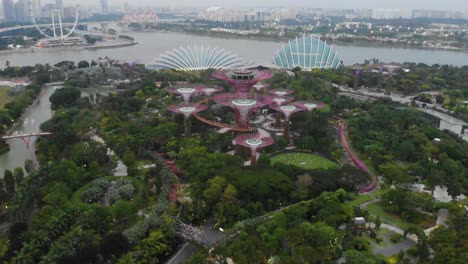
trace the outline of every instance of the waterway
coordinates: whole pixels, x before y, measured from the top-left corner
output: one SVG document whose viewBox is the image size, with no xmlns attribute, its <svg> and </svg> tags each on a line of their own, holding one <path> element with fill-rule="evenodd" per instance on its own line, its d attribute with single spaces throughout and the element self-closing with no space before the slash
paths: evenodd
<svg viewBox="0 0 468 264">
<path fill-rule="evenodd" d="M 199 45 L 223 48 L 236 54 L 248 61 L 266 65 L 271 64 L 273 57 L 284 43 L 277 41 L 267 41 L 250 39 L 226 38 L 218 38 L 180 33 L 148 32 L 133 32 L 128 34 L 135 38 L 140 44 L 134 46 L 121 48 L 96 50 L 85 50 L 81 48 L 46 49 L 32 51 L 28 49 L 17 51 L 0 51 L 0 67 L 4 66 L 7 59 L 11 65 L 21 66 L 39 63 L 43 64 L 47 63 L 52 65 L 63 60 L 79 61 L 84 59 L 89 61 L 100 57 L 108 57 L 121 60 L 135 60 L 141 63 L 150 64 L 154 58 L 167 51 L 180 46 Z M 345 65 L 351 65 L 355 63 L 360 63 L 367 59 L 375 58 L 385 62 L 418 62 L 429 64 L 449 64 L 460 66 L 468 64 L 468 53 L 440 50 L 409 49 L 403 48 L 377 47 L 365 47 L 334 45 Z"/>
<path fill-rule="evenodd" d="M 52 117 L 52 112 L 50 105 L 49 98 L 56 89 L 53 87 L 46 87 L 43 93 L 37 103 L 31 106 L 31 109 L 28 111 L 23 120 L 15 130 L 15 132 L 22 133 L 35 133 L 40 131 L 40 125 Z M 33 160 L 34 158 L 34 153 L 33 151 L 35 138 L 31 138 L 30 147 L 29 150 L 21 138 L 7 140 L 10 146 L 10 151 L 1 155 L 0 156 L 0 177 L 3 177 L 3 173 L 6 168 L 12 170 L 17 167 L 24 167 L 24 161 L 28 159 Z"/>
<path fill-rule="evenodd" d="M 51 118 L 53 113 L 51 109 L 51 104 L 49 99 L 56 89 L 61 88 L 61 86 L 50 86 L 45 88 L 36 104 L 32 105 L 29 111 L 25 115 L 22 122 L 14 130 L 14 132 L 27 134 L 39 132 L 40 130 L 40 125 Z M 34 141 L 37 139 L 33 137 L 30 143 L 30 148 L 27 147 L 21 138 L 7 140 L 10 146 L 10 151 L 0 155 L 0 178 L 3 177 L 3 173 L 5 169 L 12 170 L 17 167 L 24 167 L 25 160 L 34 160 Z M 81 90 L 82 97 L 91 96 L 98 94 L 105 95 L 115 92 L 115 89 L 107 89 L 87 88 Z"/>
</svg>

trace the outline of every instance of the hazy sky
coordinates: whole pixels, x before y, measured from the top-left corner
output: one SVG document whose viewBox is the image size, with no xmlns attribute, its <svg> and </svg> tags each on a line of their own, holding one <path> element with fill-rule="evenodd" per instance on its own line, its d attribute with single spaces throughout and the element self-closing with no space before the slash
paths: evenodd
<svg viewBox="0 0 468 264">
<path fill-rule="evenodd" d="M 127 2 L 131 5 L 143 5 L 160 6 L 164 5 L 179 6 L 224 6 L 228 7 L 237 6 L 295 6 L 314 7 L 347 8 L 360 8 L 364 7 L 371 8 L 413 8 L 451 10 L 459 10 L 468 11 L 468 0 L 319 0 L 234 0 L 108 0 L 108 5 L 119 5 Z M 99 0 L 64 0 L 64 2 L 72 3 L 77 1 L 82 4 L 99 4 Z"/>
</svg>

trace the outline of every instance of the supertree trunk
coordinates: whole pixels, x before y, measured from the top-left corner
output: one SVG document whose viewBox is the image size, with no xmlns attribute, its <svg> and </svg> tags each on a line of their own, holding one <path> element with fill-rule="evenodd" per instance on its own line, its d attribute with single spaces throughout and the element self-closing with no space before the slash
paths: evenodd
<svg viewBox="0 0 468 264">
<path fill-rule="evenodd" d="M 191 118 L 189 117 L 185 118 L 184 120 L 185 136 L 188 137 L 192 136 L 191 135 Z"/>
<path fill-rule="evenodd" d="M 288 143 L 289 146 L 290 142 L 290 124 L 289 119 L 285 119 L 284 124 L 284 129 L 283 131 L 284 137 Z"/>
<path fill-rule="evenodd" d="M 257 152 L 256 148 L 251 148 L 251 166 L 256 166 L 257 162 Z"/>
</svg>

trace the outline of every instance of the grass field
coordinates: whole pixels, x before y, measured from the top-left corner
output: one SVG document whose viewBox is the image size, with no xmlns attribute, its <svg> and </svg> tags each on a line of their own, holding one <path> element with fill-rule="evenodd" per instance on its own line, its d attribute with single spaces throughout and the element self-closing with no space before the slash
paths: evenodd
<svg viewBox="0 0 468 264">
<path fill-rule="evenodd" d="M 369 194 L 365 194 L 363 195 L 357 195 L 355 199 L 351 201 L 347 202 L 352 206 L 353 206 L 357 207 L 364 203 L 371 201 L 373 199 L 371 195 Z"/>
<path fill-rule="evenodd" d="M 336 167 L 335 163 L 325 158 L 320 156 L 307 153 L 284 153 L 275 156 L 271 158 L 273 164 L 277 163 L 277 162 L 285 164 L 289 164 L 294 165 L 301 168 L 309 170 L 312 169 L 325 169 L 329 168 Z"/>
<path fill-rule="evenodd" d="M 11 101 L 12 97 L 8 96 L 7 91 L 11 88 L 8 86 L 0 86 L 0 109 L 3 109 L 5 104 L 6 104 Z"/>
<path fill-rule="evenodd" d="M 369 213 L 370 213 L 376 216 L 380 216 L 380 218 L 394 224 L 403 230 L 407 229 L 411 226 L 416 226 L 413 224 L 409 223 L 406 221 L 397 216 L 386 213 L 380 203 L 372 203 L 367 206 Z"/>
</svg>

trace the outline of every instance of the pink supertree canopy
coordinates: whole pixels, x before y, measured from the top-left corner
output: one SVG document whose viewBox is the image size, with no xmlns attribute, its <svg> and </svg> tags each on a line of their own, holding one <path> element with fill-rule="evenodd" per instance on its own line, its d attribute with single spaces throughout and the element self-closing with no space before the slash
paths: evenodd
<svg viewBox="0 0 468 264">
<path fill-rule="evenodd" d="M 295 113 L 306 110 L 306 108 L 292 104 L 288 104 L 286 105 L 281 106 L 275 105 L 271 105 L 270 108 L 279 112 L 283 113 L 285 117 L 284 128 L 283 132 L 284 134 L 285 139 L 289 142 L 290 138 L 290 123 L 289 125 L 290 116 Z"/>
<path fill-rule="evenodd" d="M 213 73 L 213 77 L 228 82 L 236 91 L 236 93 L 248 93 L 253 86 L 257 83 L 264 80 L 268 79 L 272 77 L 272 73 L 267 71 L 252 70 L 240 69 L 233 70 L 228 70 L 218 71 Z"/>
<path fill-rule="evenodd" d="M 185 105 L 188 105 L 190 101 L 190 98 L 202 92 L 198 89 L 194 87 L 183 87 L 173 86 L 165 89 L 170 93 L 176 94 L 182 96 L 182 97 L 184 101 Z"/>
<path fill-rule="evenodd" d="M 294 100 L 293 99 L 292 97 L 280 97 L 276 96 L 278 97 L 273 97 L 273 106 L 277 105 L 278 106 L 282 106 L 282 105 L 290 103 L 290 102 Z"/>
<path fill-rule="evenodd" d="M 294 104 L 297 106 L 302 107 L 304 108 L 310 112 L 316 109 L 317 109 L 321 108 L 325 106 L 325 103 L 316 101 L 299 101 Z"/>
<path fill-rule="evenodd" d="M 195 88 L 197 89 L 206 96 L 209 97 L 214 94 L 220 92 L 224 90 L 225 89 L 221 86 L 211 86 L 209 87 L 201 85 L 202 86 L 196 86 Z"/>
<path fill-rule="evenodd" d="M 185 117 L 186 118 L 190 117 L 193 114 L 198 113 L 206 110 L 207 108 L 207 106 L 201 104 L 197 105 L 184 105 L 182 106 L 174 104 L 168 107 L 168 110 L 172 112 L 183 114 Z"/>
<path fill-rule="evenodd" d="M 285 89 L 281 89 L 279 90 L 270 90 L 269 93 L 275 96 L 280 96 L 278 97 L 287 96 L 292 94 L 295 92 L 292 90 Z"/>
<path fill-rule="evenodd" d="M 279 106 L 277 105 L 271 105 L 270 108 L 279 112 L 283 113 L 285 117 L 286 121 L 289 121 L 291 115 L 298 112 L 305 111 L 306 109 L 305 107 L 299 106 L 292 104 L 288 104 L 286 105 Z"/>
<path fill-rule="evenodd" d="M 251 165 L 255 165 L 256 163 L 257 150 L 272 145 L 274 142 L 273 138 L 272 138 L 268 136 L 261 136 L 261 135 L 257 133 L 255 134 L 243 134 L 239 135 L 235 138 L 235 142 L 237 146 L 238 145 L 251 149 Z"/>
<path fill-rule="evenodd" d="M 252 87 L 258 92 L 271 86 L 270 84 L 266 83 L 257 83 Z"/>
<path fill-rule="evenodd" d="M 250 120 L 250 118 L 255 110 L 259 109 L 272 103 L 273 98 L 271 96 L 267 96 L 259 94 L 222 94 L 214 96 L 214 101 L 219 104 L 230 107 L 232 109 L 236 112 L 236 116 L 237 122 L 240 127 L 248 127 Z"/>
<path fill-rule="evenodd" d="M 238 135 L 235 139 L 236 144 L 247 148 L 254 149 L 259 149 L 272 145 L 274 142 L 273 138 L 267 136 L 263 136 L 263 138 L 260 134 L 256 133 L 254 134 L 242 134 Z"/>
</svg>

